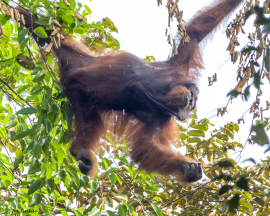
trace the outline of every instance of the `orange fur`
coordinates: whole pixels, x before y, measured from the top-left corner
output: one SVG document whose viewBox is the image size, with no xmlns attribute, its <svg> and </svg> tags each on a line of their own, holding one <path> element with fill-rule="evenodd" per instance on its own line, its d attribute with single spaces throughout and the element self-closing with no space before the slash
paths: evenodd
<svg viewBox="0 0 270 216">
<path fill-rule="evenodd" d="M 131 157 L 140 167 L 148 172 L 158 172 L 163 175 L 172 175 L 181 182 L 192 182 L 201 178 L 201 169 L 199 165 L 194 163 L 189 159 L 173 150 L 170 145 L 177 146 L 179 139 L 177 126 L 173 117 L 174 116 L 183 121 L 195 106 L 198 93 L 196 84 L 200 71 L 203 67 L 203 63 L 199 43 L 217 27 L 226 16 L 238 6 L 241 0 L 217 0 L 215 3 L 198 12 L 194 18 L 184 26 L 192 41 L 184 46 L 182 41 L 177 48 L 179 54 L 163 62 L 147 63 L 135 56 L 125 52 L 96 57 L 91 54 L 87 47 L 67 36 L 61 47 L 55 50 L 60 68 L 61 84 L 65 87 L 64 91 L 70 100 L 72 111 L 75 116 L 75 132 L 70 151 L 81 162 L 79 166 L 82 172 L 89 175 L 94 175 L 96 168 L 96 164 L 93 154 L 96 150 L 102 136 L 107 133 L 114 134 L 115 138 L 120 140 L 123 135 L 131 148 Z M 40 44 L 50 43 L 49 39 L 38 38 L 31 27 L 35 28 L 39 24 L 33 23 L 28 11 L 18 8 L 25 15 L 26 25 L 30 30 L 35 40 Z M 196 172 L 193 171 L 196 164 Z"/>
</svg>

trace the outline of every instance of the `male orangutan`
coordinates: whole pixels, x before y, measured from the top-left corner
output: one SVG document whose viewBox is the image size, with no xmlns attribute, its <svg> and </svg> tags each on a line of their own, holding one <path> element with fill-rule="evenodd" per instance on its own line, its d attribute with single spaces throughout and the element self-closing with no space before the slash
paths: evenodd
<svg viewBox="0 0 270 216">
<path fill-rule="evenodd" d="M 140 168 L 148 172 L 157 172 L 166 176 L 173 175 L 179 182 L 193 182 L 202 178 L 202 165 L 172 150 L 170 146 L 175 144 L 179 141 L 177 124 L 175 123 L 174 116 L 180 120 L 186 119 L 190 111 L 195 108 L 198 92 L 196 85 L 198 75 L 203 66 L 202 58 L 199 48 L 199 43 L 220 24 L 222 20 L 240 4 L 241 0 L 218 0 L 211 5 L 198 12 L 185 26 L 187 33 L 192 41 L 184 45 L 182 41 L 178 47 L 178 54 L 163 62 L 148 63 L 129 53 L 123 52 L 117 54 L 94 57 L 89 49 L 81 43 L 77 42 L 66 36 L 61 47 L 55 50 L 59 62 L 61 83 L 65 88 L 64 90 L 71 104 L 72 110 L 75 116 L 75 130 L 70 150 L 71 154 L 78 160 L 81 172 L 87 175 L 94 175 L 97 166 L 93 156 L 102 136 L 107 131 L 111 131 L 117 136 L 124 136 L 131 148 L 131 157 Z M 19 10 L 26 16 L 26 27 L 30 28 L 38 24 L 31 24 L 31 18 L 25 10 Z M 32 33 L 38 43 L 45 40 Z"/>
</svg>

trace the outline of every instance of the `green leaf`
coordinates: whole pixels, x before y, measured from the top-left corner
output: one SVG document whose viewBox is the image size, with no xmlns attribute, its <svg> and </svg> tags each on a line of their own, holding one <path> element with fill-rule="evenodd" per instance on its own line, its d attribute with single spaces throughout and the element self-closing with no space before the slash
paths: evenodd
<svg viewBox="0 0 270 216">
<path fill-rule="evenodd" d="M 43 71 L 39 71 L 33 79 L 32 81 L 34 82 L 38 82 L 42 81 L 45 77 L 45 73 Z"/>
<path fill-rule="evenodd" d="M 21 156 L 17 156 L 14 161 L 14 168 L 18 167 L 20 163 L 21 164 L 22 163 L 24 159 L 24 155 L 19 155 Z"/>
<path fill-rule="evenodd" d="M 106 210 L 106 215 L 109 216 L 117 216 L 115 213 L 109 210 Z"/>
<path fill-rule="evenodd" d="M 49 179 L 46 180 L 47 185 L 47 189 L 50 195 L 52 192 L 53 192 L 56 186 L 53 178 Z"/>
<path fill-rule="evenodd" d="M 108 176 L 112 186 L 116 183 L 117 179 L 115 174 L 113 173 L 109 173 Z"/>
<path fill-rule="evenodd" d="M 28 193 L 28 195 L 31 195 L 32 194 L 39 189 L 42 185 L 43 181 L 41 180 L 34 180 L 30 186 Z"/>
<path fill-rule="evenodd" d="M 58 167 L 60 167 L 62 165 L 63 161 L 64 153 L 62 148 L 59 144 L 57 147 L 57 153 Z"/>
<path fill-rule="evenodd" d="M 34 87 L 31 91 L 31 94 L 34 95 L 42 91 L 44 87 L 42 86 L 38 86 Z"/>
<path fill-rule="evenodd" d="M 38 20 L 34 22 L 41 25 L 48 25 L 49 21 L 47 20 L 42 20 L 44 21 L 40 20 Z"/>
<path fill-rule="evenodd" d="M 92 211 L 92 209 L 97 205 L 95 204 L 91 204 L 88 208 L 84 210 L 83 215 L 86 216 L 87 216 L 90 211 Z"/>
<path fill-rule="evenodd" d="M 228 141 L 229 139 L 227 135 L 222 133 L 218 132 L 216 136 L 218 138 L 224 141 Z"/>
<path fill-rule="evenodd" d="M 248 47 L 244 49 L 243 48 L 242 53 L 249 53 L 250 51 L 254 51 L 258 50 L 258 47 L 248 46 L 246 46 Z"/>
<path fill-rule="evenodd" d="M 205 137 L 205 133 L 203 131 L 199 130 L 190 130 L 189 132 L 188 130 L 188 135 L 191 136 L 196 136 Z"/>
<path fill-rule="evenodd" d="M 180 136 L 181 140 L 186 140 L 187 138 L 187 134 L 185 133 L 180 133 Z"/>
<path fill-rule="evenodd" d="M 118 193 L 113 197 L 118 198 L 124 200 L 126 200 L 127 202 L 128 198 L 126 195 L 119 193 Z"/>
<path fill-rule="evenodd" d="M 266 134 L 265 130 L 263 126 L 263 124 L 258 124 L 260 125 L 253 125 L 251 128 L 251 132 L 256 132 L 256 135 L 254 136 L 252 136 L 252 140 L 258 144 L 262 146 L 266 144 L 269 144 L 269 140 Z"/>
<path fill-rule="evenodd" d="M 105 170 L 107 170 L 109 166 L 109 162 L 107 158 L 103 158 L 102 161 L 102 165 Z"/>
<path fill-rule="evenodd" d="M 250 96 L 250 85 L 249 85 L 245 88 L 244 93 L 245 102 L 246 100 L 247 102 Z"/>
<path fill-rule="evenodd" d="M 219 161 L 216 163 L 220 166 L 218 167 L 233 167 L 235 163 L 235 161 L 234 160 L 230 158 L 227 158 L 221 161 Z"/>
<path fill-rule="evenodd" d="M 73 203 L 69 200 L 71 199 L 66 199 L 65 202 L 66 206 L 68 207 Z"/>
<path fill-rule="evenodd" d="M 241 177 L 239 181 L 238 180 L 236 184 L 237 186 L 238 187 L 245 190 L 246 191 L 250 190 L 249 189 L 248 184 L 248 180 L 246 178 L 242 177 Z"/>
<path fill-rule="evenodd" d="M 108 40 L 107 32 L 105 30 L 104 32 L 104 42 L 107 42 Z"/>
<path fill-rule="evenodd" d="M 30 130 L 26 130 L 28 131 L 24 131 L 20 133 L 19 133 L 13 137 L 13 141 L 17 140 L 18 139 L 24 138 L 25 137 L 34 131 Z"/>
<path fill-rule="evenodd" d="M 32 174 L 36 172 L 39 172 L 41 167 L 40 168 L 40 164 L 38 160 L 34 160 L 36 161 L 30 165 L 28 172 L 28 174 Z"/>
<path fill-rule="evenodd" d="M 121 171 L 119 168 L 113 167 L 114 168 L 111 168 L 106 172 L 109 173 Z"/>
<path fill-rule="evenodd" d="M 270 72 L 270 67 L 269 69 L 270 63 L 269 59 L 270 61 L 270 50 L 268 49 L 267 48 L 267 52 L 264 59 L 264 63 L 265 69 L 268 71 L 266 72 Z M 270 25 L 268 26 L 270 27 Z M 270 30 L 270 28 L 268 29 Z"/>
<path fill-rule="evenodd" d="M 163 216 L 162 211 L 156 204 L 152 203 L 151 204 L 153 208 L 157 214 L 159 216 Z"/>
<path fill-rule="evenodd" d="M 160 191 L 159 190 L 157 187 L 153 186 L 150 186 L 146 187 L 146 190 L 156 192 Z"/>
<path fill-rule="evenodd" d="M 187 141 L 189 143 L 196 143 L 201 142 L 201 139 L 197 137 L 193 137 L 195 138 L 188 138 Z"/>
<path fill-rule="evenodd" d="M 249 202 L 245 200 L 242 200 L 238 203 L 243 206 L 244 206 L 250 210 L 251 212 L 253 208 L 252 206 Z"/>
<path fill-rule="evenodd" d="M 255 87 L 259 90 L 260 89 L 261 81 L 261 75 L 259 70 L 257 73 L 254 73 L 254 82 L 253 82 Z"/>
<path fill-rule="evenodd" d="M 125 205 L 119 205 L 117 206 L 118 212 L 121 216 L 126 216 L 127 214 L 127 209 Z"/>
<path fill-rule="evenodd" d="M 125 204 L 131 214 L 134 210 L 134 207 L 132 205 L 126 204 Z"/>
<path fill-rule="evenodd" d="M 250 199 L 248 200 L 252 201 L 252 197 L 247 191 L 242 197 L 246 199 Z"/>
<path fill-rule="evenodd" d="M 227 94 L 227 98 L 229 96 L 236 97 L 242 93 L 235 90 L 233 90 L 231 91 Z"/>
<path fill-rule="evenodd" d="M 5 128 L 8 129 L 16 126 L 18 122 L 14 120 L 10 120 L 12 121 L 8 121 L 6 124 Z"/>
<path fill-rule="evenodd" d="M 53 169 L 52 164 L 48 162 L 47 161 L 46 168 L 47 168 L 46 171 L 46 179 L 50 179 L 52 175 Z"/>
<path fill-rule="evenodd" d="M 219 194 L 220 196 L 224 194 L 229 191 L 229 190 L 233 188 L 233 186 L 227 185 L 223 185 L 219 191 Z"/>
<path fill-rule="evenodd" d="M 34 30 L 34 33 L 39 37 L 44 38 L 48 38 L 48 36 L 44 28 L 40 26 L 38 27 Z"/>
<path fill-rule="evenodd" d="M 73 32 L 79 34 L 83 34 L 84 33 L 84 29 L 80 27 L 78 28 L 73 29 Z"/>
<path fill-rule="evenodd" d="M 22 30 L 18 33 L 18 37 L 17 40 L 19 44 L 21 43 L 24 38 L 25 40 L 25 35 L 26 35 L 29 29 L 30 28 L 26 28 Z"/>
<path fill-rule="evenodd" d="M 232 212 L 238 209 L 239 203 L 239 194 L 236 194 L 229 202 L 229 211 Z"/>
<path fill-rule="evenodd" d="M 32 206 L 39 205 L 42 199 L 41 195 L 39 193 L 35 193 L 32 198 L 32 200 L 30 206 Z"/>
<path fill-rule="evenodd" d="M 93 208 L 91 212 L 86 215 L 91 216 L 98 216 L 100 212 L 100 210 L 96 208 Z"/>
<path fill-rule="evenodd" d="M 84 6 L 86 10 L 89 14 L 92 14 L 92 12 L 90 8 L 86 5 L 84 5 Z"/>
<path fill-rule="evenodd" d="M 37 113 L 37 109 L 33 108 L 29 107 L 31 108 L 24 108 L 16 112 L 17 115 L 20 114 L 24 115 L 29 114 Z"/>
<path fill-rule="evenodd" d="M 69 216 L 66 210 L 64 210 L 60 208 L 60 211 L 63 216 Z"/>
<path fill-rule="evenodd" d="M 20 44 L 20 49 L 23 54 L 24 50 L 24 49 L 29 39 L 29 37 L 28 37 L 24 39 L 23 39 Z"/>
<path fill-rule="evenodd" d="M 105 31 L 103 27 L 99 24 L 91 24 L 90 27 L 93 28 L 98 29 L 104 32 Z"/>
</svg>

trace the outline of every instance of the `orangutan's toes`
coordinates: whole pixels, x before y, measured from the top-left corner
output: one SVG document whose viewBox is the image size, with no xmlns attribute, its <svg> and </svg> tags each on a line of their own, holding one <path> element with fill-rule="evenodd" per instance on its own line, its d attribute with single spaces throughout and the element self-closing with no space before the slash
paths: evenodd
<svg viewBox="0 0 270 216">
<path fill-rule="evenodd" d="M 70 148 L 70 153 L 75 157 L 78 162 L 79 160 L 79 168 L 83 174 L 88 175 L 89 175 L 92 168 L 93 168 L 93 164 L 92 162 L 89 158 L 90 155 L 88 151 L 87 150 L 83 148 L 79 149 L 80 150 Z"/>
<path fill-rule="evenodd" d="M 90 175 L 89 174 L 93 166 L 92 162 L 90 160 L 83 158 L 80 160 L 83 161 L 79 163 L 79 168 L 81 172 L 82 173 L 86 175 Z"/>
<path fill-rule="evenodd" d="M 183 163 L 182 168 L 184 175 L 186 183 L 187 182 L 193 182 L 197 181 L 202 178 L 202 170 L 201 163 L 199 163 L 193 162 L 195 163 L 190 163 L 184 164 Z"/>
</svg>

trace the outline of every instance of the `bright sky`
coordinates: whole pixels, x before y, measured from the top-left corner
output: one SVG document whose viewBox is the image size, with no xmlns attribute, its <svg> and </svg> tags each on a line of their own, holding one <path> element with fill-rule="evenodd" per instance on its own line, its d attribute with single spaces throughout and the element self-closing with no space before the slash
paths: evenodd
<svg viewBox="0 0 270 216">
<path fill-rule="evenodd" d="M 121 49 L 129 52 L 143 59 L 147 55 L 152 55 L 159 61 L 167 59 L 168 55 L 171 51 L 171 47 L 167 42 L 165 35 L 165 28 L 167 27 L 168 19 L 167 9 L 165 8 L 166 2 L 163 0 L 163 5 L 158 7 L 156 0 L 147 1 L 143 0 L 92 0 L 91 3 L 84 1 L 91 9 L 93 13 L 90 21 L 98 21 L 105 17 L 109 17 L 115 24 L 120 33 L 113 35 L 119 40 L 121 45 Z M 200 93 L 197 105 L 199 118 L 209 117 L 215 115 L 216 111 L 210 112 L 216 108 L 220 108 L 226 106 L 228 99 L 226 96 L 229 91 L 236 86 L 236 78 L 237 64 L 233 65 L 230 61 L 226 61 L 230 58 L 228 51 L 225 51 L 230 41 L 226 38 L 225 29 L 227 21 L 221 26 L 217 32 L 204 43 L 203 53 L 205 65 L 205 70 L 202 71 L 202 76 L 200 80 Z M 215 124 L 217 129 L 230 121 L 236 122 L 251 105 L 253 102 L 254 90 L 249 102 L 242 102 L 241 98 L 234 99 L 232 104 L 228 105 L 228 110 L 229 114 L 226 114 L 222 117 L 212 117 L 211 122 Z M 188 21 L 200 9 L 212 2 L 211 0 L 198 0 L 188 1 L 180 0 L 178 4 L 180 10 L 184 11 L 183 20 Z M 248 145 L 245 149 L 243 158 L 246 159 L 252 157 L 258 162 L 263 158 L 270 154 L 262 154 L 267 147 L 259 147 L 257 144 L 252 146 Z M 241 124 L 239 136 L 235 139 L 243 144 L 246 140 L 251 126 L 252 114 L 246 114 L 244 118 L 246 124 Z M 261 105 L 265 104 L 266 99 L 270 101 L 270 96 L 266 93 L 270 91 L 268 83 L 265 77 L 264 81 L 267 87 L 263 87 L 264 94 L 261 100 Z M 238 52 L 248 42 L 247 35 L 239 34 L 240 46 L 236 48 Z M 212 76 L 217 71 L 217 78 L 218 82 L 215 82 L 213 86 L 208 87 L 208 77 Z M 252 18 L 250 18 L 244 29 L 247 33 L 252 30 Z M 174 34 L 176 27 L 176 22 L 171 24 L 171 30 Z M 263 114 L 270 116 L 270 110 Z M 235 16 L 234 15 L 229 18 L 229 22 Z M 261 65 L 262 59 L 259 62 Z M 221 65 L 223 66 L 218 70 Z"/>
</svg>

